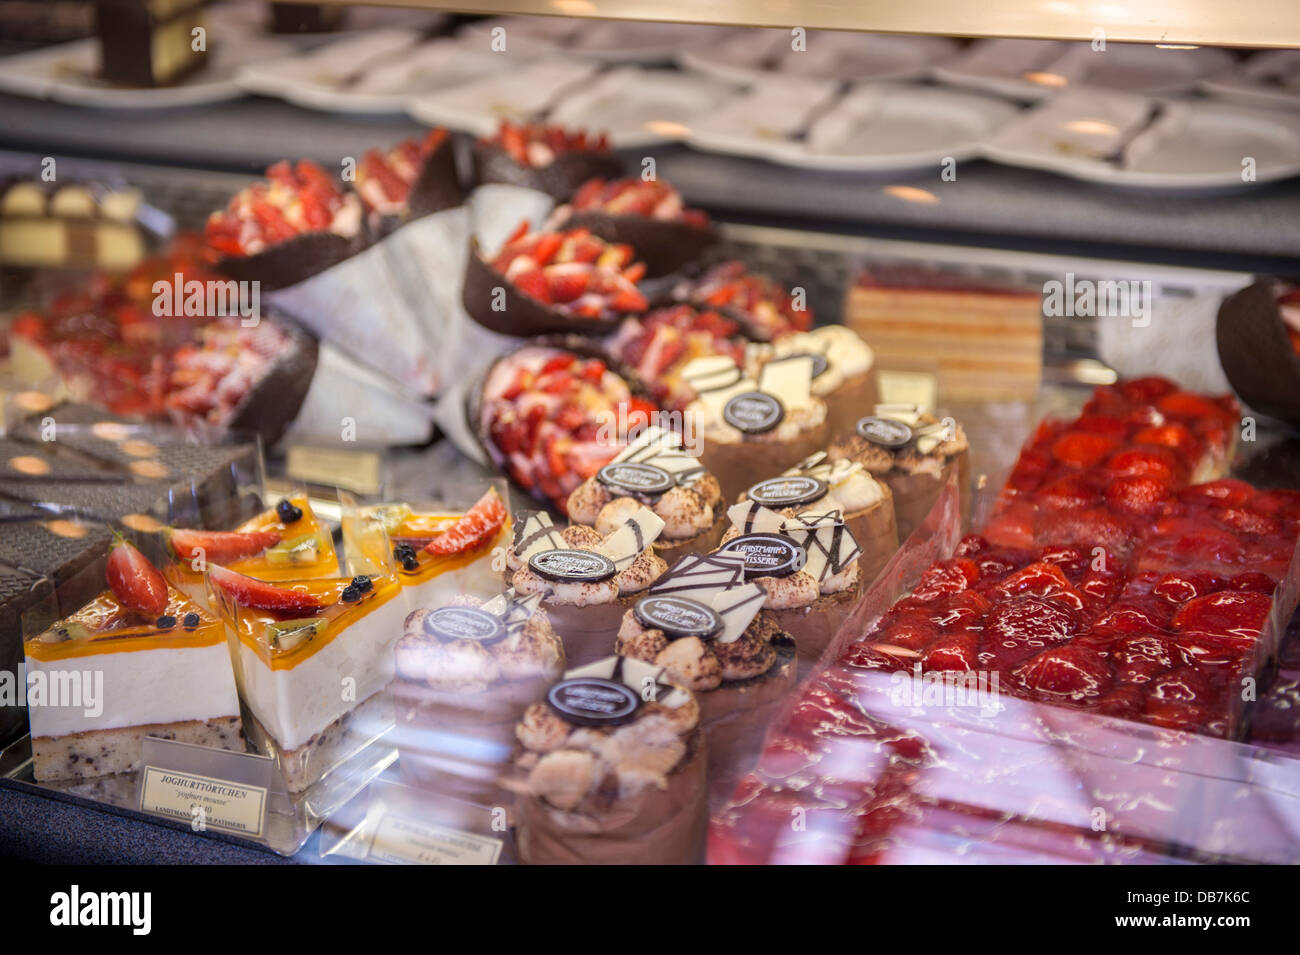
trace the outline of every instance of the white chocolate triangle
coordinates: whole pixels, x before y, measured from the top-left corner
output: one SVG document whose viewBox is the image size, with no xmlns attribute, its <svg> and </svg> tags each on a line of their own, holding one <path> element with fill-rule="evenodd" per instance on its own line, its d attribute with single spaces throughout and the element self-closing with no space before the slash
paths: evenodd
<svg viewBox="0 0 1300 955">
<path fill-rule="evenodd" d="M 611 560 L 619 571 L 626 569 L 635 559 L 641 553 L 653 543 L 665 526 L 665 522 L 651 510 L 643 506 L 634 513 L 618 528 L 605 537 L 594 549 Z"/>
<path fill-rule="evenodd" d="M 517 539 L 522 545 L 516 548 L 516 557 L 525 562 L 533 555 L 544 550 L 565 549 L 567 545 L 549 514 L 543 511 L 530 512 Z"/>
<path fill-rule="evenodd" d="M 721 616 L 724 624 L 722 633 L 716 638 L 719 642 L 726 643 L 734 642 L 742 635 L 761 607 L 767 593 L 756 583 L 750 582 L 729 589 L 715 595 L 710 604 Z"/>
<path fill-rule="evenodd" d="M 814 358 L 804 355 L 767 362 L 759 373 L 759 389 L 776 397 L 788 411 L 808 408 L 811 404 L 811 385 L 813 376 Z"/>
<path fill-rule="evenodd" d="M 751 501 L 744 501 L 734 505 L 728 509 L 727 515 L 732 524 L 744 534 L 751 533 L 780 533 L 784 527 L 785 519 L 777 512 Z"/>
<path fill-rule="evenodd" d="M 649 591 L 656 595 L 676 594 L 710 605 L 715 596 L 743 581 L 745 560 L 740 553 L 716 553 L 705 555 L 688 555 L 680 558 Z"/>
</svg>

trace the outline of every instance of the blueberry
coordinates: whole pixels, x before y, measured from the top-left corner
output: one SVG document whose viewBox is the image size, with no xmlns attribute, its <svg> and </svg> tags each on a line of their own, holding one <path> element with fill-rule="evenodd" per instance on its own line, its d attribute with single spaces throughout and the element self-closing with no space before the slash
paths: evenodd
<svg viewBox="0 0 1300 955">
<path fill-rule="evenodd" d="M 415 556 L 414 548 L 408 542 L 399 542 L 394 548 L 393 553 L 396 560 L 403 562 Z"/>
<path fill-rule="evenodd" d="M 169 615 L 163 615 L 156 619 L 156 626 L 161 629 L 169 629 L 175 626 L 177 622 L 176 617 Z"/>
<path fill-rule="evenodd" d="M 194 612 L 189 612 L 184 617 L 182 622 L 186 629 L 194 629 L 200 624 L 200 617 L 198 613 Z"/>
<path fill-rule="evenodd" d="M 358 575 L 352 579 L 349 586 L 357 588 L 360 593 L 364 594 L 373 590 L 373 585 L 369 577 L 365 575 Z"/>
<path fill-rule="evenodd" d="M 281 499 L 277 504 L 275 508 L 278 517 L 281 522 L 285 524 L 291 524 L 296 522 L 302 518 L 303 514 L 302 510 L 287 499 Z"/>
<path fill-rule="evenodd" d="M 413 572 L 418 569 L 418 561 L 413 555 L 402 559 L 402 565 L 405 570 L 409 572 Z"/>
<path fill-rule="evenodd" d="M 350 584 L 341 592 L 340 599 L 344 602 L 350 603 L 358 601 L 361 596 L 361 592 L 354 584 Z"/>
</svg>

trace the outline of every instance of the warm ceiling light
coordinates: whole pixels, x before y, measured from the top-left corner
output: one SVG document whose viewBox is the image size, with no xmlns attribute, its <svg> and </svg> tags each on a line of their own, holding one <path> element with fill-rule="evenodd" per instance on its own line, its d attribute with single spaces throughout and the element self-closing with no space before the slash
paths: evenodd
<svg viewBox="0 0 1300 955">
<path fill-rule="evenodd" d="M 122 451 L 128 455 L 133 457 L 144 458 L 156 456 L 159 450 L 157 446 L 149 442 L 141 440 L 133 439 L 134 440 L 123 441 L 120 446 Z"/>
<path fill-rule="evenodd" d="M 1194 50 L 1199 49 L 1199 45 L 1187 44 L 1159 44 L 1155 44 L 1156 48 L 1168 50 Z"/>
<path fill-rule="evenodd" d="M 1118 128 L 1113 124 L 1102 120 L 1086 119 L 1068 121 L 1063 127 L 1072 132 L 1081 133 L 1089 135 L 1109 136 L 1117 134 Z"/>
<path fill-rule="evenodd" d="M 1028 81 L 1042 86 L 1058 88 L 1067 86 L 1069 82 L 1068 78 L 1059 74 L 1042 71 L 1031 71 L 1023 74 L 1023 78 Z"/>
<path fill-rule="evenodd" d="M 652 120 L 644 123 L 644 128 L 648 131 L 657 135 L 672 139 L 682 139 L 689 135 L 691 131 L 689 127 L 677 122 L 662 120 Z"/>
<path fill-rule="evenodd" d="M 40 476 L 49 474 L 51 469 L 50 464 L 41 458 L 33 456 L 17 456 L 9 459 L 8 464 L 12 470 L 31 476 Z"/>
<path fill-rule="evenodd" d="M 884 193 L 900 200 L 922 204 L 937 204 L 941 201 L 935 194 L 925 189 L 917 187 L 898 185 L 891 185 L 882 188 Z"/>
<path fill-rule="evenodd" d="M 551 0 L 551 6 L 558 11 L 570 15 L 591 15 L 596 13 L 596 5 L 588 0 Z"/>
<path fill-rule="evenodd" d="M 132 462 L 129 466 L 129 470 L 138 476 L 151 479 L 160 479 L 168 476 L 168 469 L 162 464 L 155 460 L 142 460 Z"/>
</svg>

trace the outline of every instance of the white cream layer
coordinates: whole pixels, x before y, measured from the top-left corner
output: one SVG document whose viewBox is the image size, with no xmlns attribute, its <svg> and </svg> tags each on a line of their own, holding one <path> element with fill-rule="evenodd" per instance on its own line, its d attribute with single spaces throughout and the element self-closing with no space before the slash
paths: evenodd
<svg viewBox="0 0 1300 955">
<path fill-rule="evenodd" d="M 403 591 L 370 612 L 306 659 L 289 669 L 272 669 L 242 641 L 233 640 L 239 659 L 240 693 L 246 704 L 282 749 L 294 750 L 392 681 L 395 669 L 393 648 L 402 635 L 404 620 L 411 607 Z"/>
<path fill-rule="evenodd" d="M 205 647 L 172 648 L 96 654 L 44 661 L 26 657 L 28 675 L 41 671 L 48 685 L 59 674 L 64 686 L 71 677 L 82 682 L 83 689 L 102 677 L 99 716 L 86 716 L 86 706 L 28 706 L 29 721 L 33 737 L 58 737 L 80 732 L 153 724 L 213 719 L 240 715 L 228 650 L 224 642 Z"/>
</svg>

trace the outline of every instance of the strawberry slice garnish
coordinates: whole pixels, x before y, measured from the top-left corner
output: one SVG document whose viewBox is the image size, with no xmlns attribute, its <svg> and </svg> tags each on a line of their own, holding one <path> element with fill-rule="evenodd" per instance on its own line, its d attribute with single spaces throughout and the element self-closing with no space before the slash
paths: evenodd
<svg viewBox="0 0 1300 955">
<path fill-rule="evenodd" d="M 171 532 L 170 543 L 177 556 L 184 560 L 193 560 L 196 556 L 218 564 L 258 554 L 280 542 L 281 536 L 278 532 L 270 530 L 247 532 L 235 532 L 176 529 Z"/>
<path fill-rule="evenodd" d="M 219 589 L 241 606 L 284 613 L 307 614 L 321 609 L 324 605 L 319 598 L 304 591 L 277 586 L 261 580 L 243 575 L 218 565 L 210 564 L 208 568 L 208 579 Z"/>
<path fill-rule="evenodd" d="M 506 507 L 495 490 L 490 488 L 467 512 L 444 532 L 432 540 L 425 548 L 428 553 L 439 556 L 464 553 L 481 547 L 496 536 L 504 524 L 507 517 Z"/>
<path fill-rule="evenodd" d="M 168 587 L 163 576 L 140 551 L 119 535 L 115 534 L 106 566 L 106 576 L 109 587 L 120 602 L 129 609 L 153 617 L 161 615 L 168 605 Z"/>
</svg>

